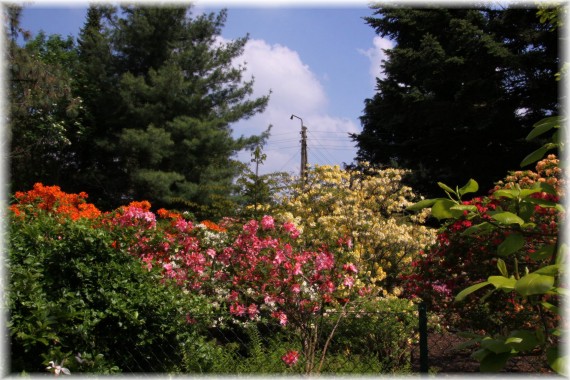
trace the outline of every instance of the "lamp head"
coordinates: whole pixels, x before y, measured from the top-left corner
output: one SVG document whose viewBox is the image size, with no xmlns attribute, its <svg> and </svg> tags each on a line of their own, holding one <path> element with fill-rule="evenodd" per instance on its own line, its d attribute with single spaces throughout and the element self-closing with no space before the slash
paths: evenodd
<svg viewBox="0 0 570 380">
<path fill-rule="evenodd" d="M 291 115 L 290 119 L 292 120 L 294 116 L 295 115 Z"/>
</svg>

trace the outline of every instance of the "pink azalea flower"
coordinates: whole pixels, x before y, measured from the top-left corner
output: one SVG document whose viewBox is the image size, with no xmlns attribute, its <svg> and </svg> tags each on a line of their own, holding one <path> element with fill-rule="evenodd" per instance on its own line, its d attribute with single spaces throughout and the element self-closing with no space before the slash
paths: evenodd
<svg viewBox="0 0 570 380">
<path fill-rule="evenodd" d="M 237 304 L 230 305 L 230 313 L 234 315 L 241 316 L 245 315 L 246 311 L 246 309 L 243 305 L 236 303 Z"/>
<path fill-rule="evenodd" d="M 289 234 L 291 238 L 296 239 L 300 234 L 300 233 L 296 227 L 292 222 L 285 222 L 283 225 L 283 227 Z"/>
<path fill-rule="evenodd" d="M 283 326 L 286 326 L 288 322 L 287 317 L 287 316 L 284 312 L 280 311 L 278 311 L 272 313 L 272 316 L 278 319 L 280 324 Z"/>
<path fill-rule="evenodd" d="M 264 216 L 263 217 L 261 223 L 263 229 L 266 230 L 270 230 L 274 229 L 274 221 L 273 217 L 266 215 Z"/>
<path fill-rule="evenodd" d="M 317 271 L 329 269 L 333 268 L 334 264 L 334 256 L 329 252 L 323 252 L 319 253 L 316 259 L 316 267 Z"/>
<path fill-rule="evenodd" d="M 291 290 L 292 292 L 297 294 L 300 293 L 301 289 L 300 290 L 300 285 L 298 284 L 294 284 L 291 286 Z"/>
<path fill-rule="evenodd" d="M 283 362 L 289 366 L 293 366 L 294 365 L 298 362 L 299 357 L 299 353 L 296 351 L 293 350 L 288 352 L 284 355 L 282 357 Z"/>
<path fill-rule="evenodd" d="M 348 272 L 357 273 L 358 271 L 356 267 L 353 263 L 348 263 L 343 265 L 343 269 Z"/>
<path fill-rule="evenodd" d="M 343 283 L 346 286 L 350 288 L 353 286 L 354 282 L 354 278 L 351 276 L 345 276 Z"/>
<path fill-rule="evenodd" d="M 249 235 L 254 235 L 257 233 L 258 227 L 258 222 L 254 220 L 250 220 L 250 221 L 243 225 L 243 231 L 247 233 Z"/>
<path fill-rule="evenodd" d="M 258 313 L 258 310 L 257 305 L 253 304 L 252 304 L 248 307 L 247 311 L 248 315 L 249 315 L 250 319 L 254 319 Z"/>
<path fill-rule="evenodd" d="M 168 264 L 163 264 L 163 268 L 168 272 L 172 271 L 173 265 L 170 263 L 166 263 Z"/>
</svg>

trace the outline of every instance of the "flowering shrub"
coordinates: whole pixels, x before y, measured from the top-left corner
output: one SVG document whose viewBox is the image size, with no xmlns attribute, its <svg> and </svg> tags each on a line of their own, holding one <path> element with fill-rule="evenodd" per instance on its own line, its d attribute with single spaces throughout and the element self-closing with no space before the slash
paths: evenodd
<svg viewBox="0 0 570 380">
<path fill-rule="evenodd" d="M 349 256 L 346 260 L 354 263 L 359 269 L 359 278 L 355 281 L 356 286 L 366 285 L 374 287 L 374 293 L 386 294 L 390 292 L 398 293 L 398 275 L 409 270 L 411 262 L 416 259 L 421 249 L 435 241 L 435 231 L 422 225 L 428 213 L 411 216 L 404 211 L 417 197 L 409 187 L 403 185 L 401 179 L 408 171 L 397 169 L 378 170 L 362 162 L 362 170 L 344 170 L 337 166 L 322 166 L 316 165 L 308 169 L 305 183 L 293 180 L 285 187 L 290 189 L 279 198 L 280 209 L 275 218 L 294 222 L 303 233 L 303 245 L 310 247 L 317 247 L 323 243 L 330 247 L 339 244 L 350 244 L 353 248 L 346 252 Z"/>
<path fill-rule="evenodd" d="M 306 373 L 321 371 L 330 341 L 346 311 L 358 312 L 360 303 L 372 293 L 371 282 L 361 280 L 363 262 L 352 250 L 352 239 L 343 232 L 337 238 L 331 231 L 326 240 L 316 241 L 309 245 L 302 231 L 291 221 L 279 221 L 267 214 L 257 220 L 241 221 L 225 217 L 218 224 L 208 220 L 198 223 L 188 220 L 180 213 L 161 209 L 153 213 L 149 201 L 132 202 L 111 212 L 88 218 L 59 205 L 67 203 L 60 200 L 85 199 L 87 195 L 66 194 L 57 189 L 55 200 L 46 196 L 37 197 L 38 189 L 47 189 L 40 184 L 33 191 L 18 194 L 19 204 L 13 205 L 12 210 L 21 217 L 13 226 L 19 231 L 25 223 L 50 220 L 44 227 L 60 238 L 60 251 L 48 251 L 51 262 L 63 262 L 62 268 L 72 265 L 59 280 L 72 282 L 74 287 L 81 285 L 90 269 L 74 258 L 69 262 L 72 244 L 74 251 L 90 260 L 84 251 L 95 252 L 89 244 L 104 245 L 98 250 L 113 260 L 110 265 L 136 258 L 143 273 L 148 273 L 139 280 L 148 280 L 160 273 L 159 280 L 163 285 L 154 290 L 168 289 L 175 293 L 174 284 L 188 304 L 181 308 L 181 320 L 176 322 L 197 327 L 198 319 L 203 327 L 223 327 L 225 323 L 247 326 L 250 322 L 273 321 L 277 326 L 299 335 L 301 348 L 291 347 L 283 359 L 288 366 L 302 361 Z M 80 228 L 96 235 L 83 242 L 83 234 L 73 235 L 64 228 Z M 120 281 L 126 285 L 138 283 L 131 276 Z M 133 300 L 126 303 L 114 303 L 129 309 Z M 63 335 L 48 334 L 49 339 L 60 339 Z M 219 311 L 225 313 L 227 317 L 213 318 L 214 312 L 220 317 Z M 170 336 L 162 332 L 161 337 Z M 62 232 L 53 232 L 62 228 Z"/>
<path fill-rule="evenodd" d="M 84 191 L 78 194 L 69 194 L 62 191 L 59 186 L 45 186 L 40 183 L 36 183 L 31 191 L 25 192 L 16 192 L 14 196 L 17 203 L 9 206 L 15 216 L 22 216 L 29 209 L 32 213 L 37 211 L 33 209 L 44 210 L 76 220 L 80 218 L 93 219 L 101 215 L 101 212 L 92 204 L 86 203 L 85 200 L 88 196 Z"/>
<path fill-rule="evenodd" d="M 445 311 L 449 322 L 457 324 L 456 315 L 448 312 L 454 310 L 463 314 L 463 323 L 472 327 L 485 328 L 495 327 L 506 322 L 505 318 L 515 319 L 519 314 L 527 326 L 537 321 L 527 318 L 528 311 L 532 311 L 532 305 L 526 301 L 518 300 L 510 294 L 505 294 L 501 297 L 497 296 L 489 300 L 497 307 L 490 307 L 472 299 L 459 305 L 454 302 L 454 296 L 469 285 L 486 280 L 490 272 L 495 270 L 499 258 L 497 254 L 498 248 L 513 231 L 503 229 L 488 230 L 484 235 L 465 232 L 483 222 L 493 222 L 492 214 L 508 207 L 509 198 L 502 197 L 501 190 L 516 189 L 531 189 L 534 185 L 543 183 L 552 185 L 556 194 L 551 194 L 541 191 L 530 194 L 531 199 L 548 203 L 532 204 L 532 208 L 526 211 L 529 222 L 535 224 L 539 234 L 528 234 L 524 239 L 525 253 L 518 259 L 518 264 L 532 269 L 544 264 L 544 260 L 551 258 L 538 249 L 543 245 L 552 243 L 558 235 L 558 220 L 560 213 L 555 207 L 545 207 L 560 200 L 562 193 L 563 183 L 557 157 L 551 155 L 537 163 L 535 172 L 530 170 L 512 172 L 502 181 L 498 182 L 490 196 L 478 197 L 463 202 L 464 207 L 470 207 L 478 213 L 475 217 L 464 210 L 441 230 L 437 237 L 437 241 L 416 260 L 411 264 L 415 269 L 415 273 L 400 276 L 405 282 L 404 295 L 411 298 L 419 297 L 428 302 L 432 311 Z"/>
<path fill-rule="evenodd" d="M 559 306 L 560 298 L 564 293 L 560 283 L 565 256 L 565 246 L 558 243 L 558 223 L 564 216 L 564 210 L 560 205 L 561 190 L 563 186 L 555 157 L 551 155 L 537 164 L 537 172 L 513 172 L 489 196 L 464 202 L 462 196 L 478 191 L 478 184 L 472 179 L 464 186 L 455 190 L 444 184 L 439 184 L 449 197 L 422 201 L 408 209 L 415 210 L 429 207 L 436 218 L 448 220 L 434 247 L 415 265 L 419 270 L 415 276 L 407 278 L 411 285 L 407 290 L 412 294 L 419 292 L 434 303 L 449 302 L 452 293 L 464 313 L 480 305 L 487 308 L 483 314 L 502 317 L 495 325 L 477 326 L 483 329 L 483 335 L 469 335 L 471 344 L 480 348 L 472 354 L 481 364 L 481 371 L 496 371 L 501 369 L 510 357 L 531 352 L 540 352 L 544 354 L 549 365 L 558 372 L 565 372 L 564 359 L 558 348 L 558 338 L 561 334 Z M 485 288 L 490 289 L 480 300 L 465 304 L 471 294 Z M 469 319 L 473 328 L 479 320 Z M 464 289 L 456 293 L 459 284 Z M 414 282 L 420 282 L 420 289 Z M 498 271 L 498 275 L 488 275 Z"/>
<path fill-rule="evenodd" d="M 113 247 L 113 242 L 121 241 L 124 231 L 111 231 L 101 228 L 100 221 L 81 218 L 74 220 L 40 210 L 30 213 L 27 208 L 25 215 L 11 220 L 7 244 L 9 250 L 7 306 L 10 312 L 8 327 L 10 333 L 11 371 L 39 372 L 45 369 L 45 360 L 72 358 L 65 365 L 73 374 L 87 370 L 97 372 L 116 372 L 129 368 L 141 371 L 171 371 L 181 355 L 177 346 L 196 328 L 188 324 L 185 318 L 186 313 L 195 314 L 207 307 L 207 302 L 167 284 L 159 284 L 159 271 L 144 268 L 139 259 Z M 99 358 L 93 365 L 76 363 L 73 357 L 79 353 L 85 358 Z M 141 361 L 141 357 L 155 357 L 157 362 Z"/>
<path fill-rule="evenodd" d="M 325 244 L 314 250 L 299 250 L 302 235 L 292 222 L 277 223 L 270 215 L 264 215 L 260 222 L 253 220 L 242 223 L 230 219 L 222 220 L 223 226 L 207 221 L 196 225 L 180 217 L 172 217 L 161 212 L 161 216 L 169 216 L 168 222 L 157 229 L 157 220 L 147 212 L 148 205 L 141 203 L 133 203 L 108 216 L 109 225 L 130 228 L 132 239 L 123 243 L 130 254 L 139 256 L 147 269 L 160 268 L 165 279 L 172 279 L 180 286 L 194 293 L 206 296 L 212 300 L 213 309 L 228 311 L 235 320 L 258 320 L 262 317 L 273 318 L 282 326 L 292 325 L 305 335 L 304 355 L 315 355 L 316 337 L 311 326 L 317 318 L 316 314 L 324 307 L 332 308 L 344 305 L 358 297 L 366 295 L 370 291 L 364 286 L 355 287 L 359 271 L 354 263 L 344 261 L 351 256 L 344 252 L 349 249 L 348 244 L 336 245 L 332 251 Z M 312 368 L 313 362 L 308 360 L 308 368 Z"/>
</svg>

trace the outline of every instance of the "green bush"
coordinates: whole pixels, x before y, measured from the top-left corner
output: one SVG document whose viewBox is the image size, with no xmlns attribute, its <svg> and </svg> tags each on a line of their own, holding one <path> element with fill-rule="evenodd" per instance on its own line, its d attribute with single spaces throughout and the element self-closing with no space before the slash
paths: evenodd
<svg viewBox="0 0 570 380">
<path fill-rule="evenodd" d="M 417 339 L 417 327 L 418 323 L 417 306 L 408 300 L 396 298 L 380 298 L 374 301 L 368 301 L 358 306 L 358 311 L 352 312 L 343 317 L 336 330 L 327 356 L 331 362 L 335 355 L 343 355 L 352 362 L 352 367 L 357 361 L 359 365 L 352 370 L 356 372 L 372 372 L 376 370 L 386 373 L 406 373 L 411 371 L 411 353 L 412 345 Z M 331 318 L 332 322 L 337 318 Z"/>
<path fill-rule="evenodd" d="M 95 225 L 93 221 L 82 219 L 71 221 L 41 213 L 35 218 L 13 218 L 9 230 L 8 296 L 11 355 L 11 372 L 44 372 L 49 360 L 57 361 L 73 371 L 106 373 L 119 372 L 173 372 L 178 370 L 182 357 L 180 345 L 191 338 L 200 327 L 186 322 L 186 314 L 201 313 L 203 301 L 161 281 L 158 271 L 147 271 L 138 259 L 114 248 L 113 243 L 122 239 L 118 232 L 110 232 Z M 82 358 L 74 359 L 80 353 Z"/>
</svg>

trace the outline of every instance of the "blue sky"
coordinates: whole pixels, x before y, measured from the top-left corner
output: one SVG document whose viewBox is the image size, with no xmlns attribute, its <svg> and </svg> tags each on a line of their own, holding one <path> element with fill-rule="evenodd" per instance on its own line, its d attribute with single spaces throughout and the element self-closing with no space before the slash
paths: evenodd
<svg viewBox="0 0 570 380">
<path fill-rule="evenodd" d="M 352 162 L 357 152 L 347 133 L 360 132 L 359 118 L 362 114 L 365 99 L 373 96 L 375 79 L 380 73 L 380 62 L 383 57 L 382 48 L 389 48 L 391 43 L 377 36 L 372 28 L 365 23 L 362 17 L 371 16 L 372 12 L 364 1 L 333 5 L 287 3 L 265 7 L 254 4 L 225 4 L 198 1 L 193 13 L 219 11 L 222 7 L 228 9 L 228 17 L 219 42 L 249 35 L 250 39 L 242 56 L 236 63 L 247 62 L 247 70 L 243 79 L 255 78 L 254 95 L 264 95 L 272 91 L 270 102 L 264 113 L 232 125 L 235 136 L 256 134 L 266 129 L 269 124 L 273 125 L 272 135 L 265 149 L 267 160 L 260 173 L 283 171 L 298 173 L 300 158 L 300 135 L 301 123 L 299 119 L 290 120 L 291 113 L 299 116 L 308 130 L 308 159 L 310 164 L 339 164 Z M 21 22 L 23 27 L 34 34 L 42 29 L 48 34 L 77 35 L 84 22 L 86 3 L 46 3 L 37 1 L 24 9 Z M 249 161 L 249 152 L 238 155 L 241 160 Z"/>
</svg>

